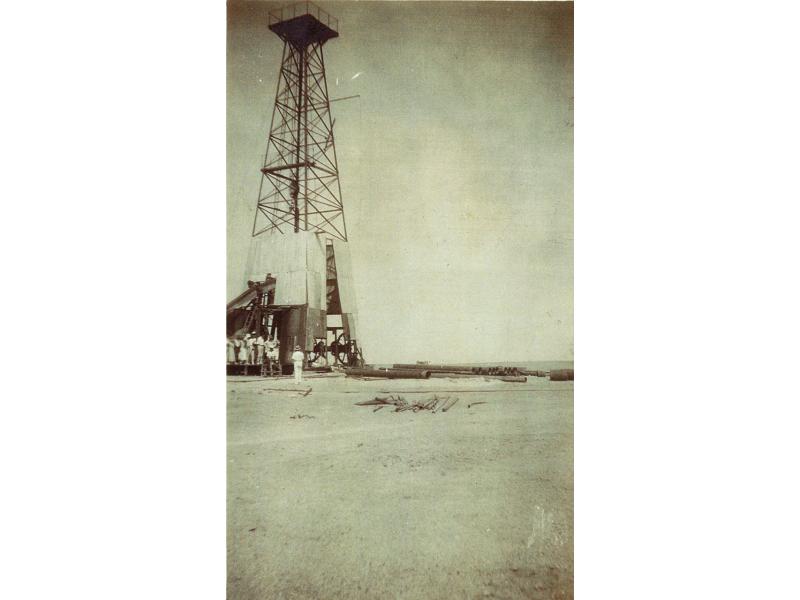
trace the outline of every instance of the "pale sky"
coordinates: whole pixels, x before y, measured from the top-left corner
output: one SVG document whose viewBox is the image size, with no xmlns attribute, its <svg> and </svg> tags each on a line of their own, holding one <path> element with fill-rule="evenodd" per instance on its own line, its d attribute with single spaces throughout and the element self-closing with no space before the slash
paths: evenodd
<svg viewBox="0 0 800 600">
<path fill-rule="evenodd" d="M 368 362 L 488 362 L 573 359 L 573 3 L 504 2 L 318 2 L 321 7 L 339 19 L 339 37 L 324 45 L 330 99 L 358 94 L 362 97 L 332 104 L 335 139 L 359 315 L 359 340 Z M 228 132 L 227 136 L 228 298 L 245 289 L 243 279 L 283 44 L 267 27 L 267 11 L 286 3 L 228 2 Z"/>
</svg>

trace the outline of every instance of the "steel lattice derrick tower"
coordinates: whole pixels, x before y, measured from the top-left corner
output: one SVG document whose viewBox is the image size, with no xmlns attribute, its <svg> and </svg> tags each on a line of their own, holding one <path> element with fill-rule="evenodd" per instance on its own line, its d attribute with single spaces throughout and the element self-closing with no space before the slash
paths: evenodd
<svg viewBox="0 0 800 600">
<path fill-rule="evenodd" d="M 320 233 L 345 241 L 347 237 L 325 70 L 323 46 L 327 41 L 338 36 L 338 21 L 310 2 L 303 2 L 269 13 L 269 29 L 285 41 L 269 137 L 264 160 L 256 214 L 252 233 L 254 237 L 272 230 L 282 233 L 305 231 Z"/>
<path fill-rule="evenodd" d="M 363 363 L 363 356 L 357 343 L 357 315 L 351 263 L 344 215 L 323 55 L 323 44 L 337 36 L 338 21 L 308 1 L 269 13 L 269 29 L 283 40 L 284 45 L 269 136 L 261 174 L 257 208 L 245 271 L 246 290 L 227 304 L 227 328 L 229 336 L 241 336 L 246 332 L 278 338 L 281 347 L 279 362 L 290 367 L 295 346 L 306 352 L 309 365 L 332 355 L 337 363 L 349 365 Z"/>
</svg>

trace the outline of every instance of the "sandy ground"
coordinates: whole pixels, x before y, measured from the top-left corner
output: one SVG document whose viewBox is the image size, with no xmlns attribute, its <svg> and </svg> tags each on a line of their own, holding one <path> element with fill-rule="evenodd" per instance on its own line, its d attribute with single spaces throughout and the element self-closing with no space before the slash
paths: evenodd
<svg viewBox="0 0 800 600">
<path fill-rule="evenodd" d="M 308 396 L 268 388 L 295 389 L 290 379 L 229 378 L 228 389 L 228 598 L 232 600 L 312 598 L 325 599 L 573 598 L 573 383 L 531 378 L 525 384 L 467 379 L 395 380 L 358 381 L 334 376 L 308 379 L 301 389 L 313 388 Z M 432 397 L 434 393 L 460 399 L 447 413 L 376 411 L 353 404 L 380 394 L 391 390 L 407 399 Z"/>
</svg>

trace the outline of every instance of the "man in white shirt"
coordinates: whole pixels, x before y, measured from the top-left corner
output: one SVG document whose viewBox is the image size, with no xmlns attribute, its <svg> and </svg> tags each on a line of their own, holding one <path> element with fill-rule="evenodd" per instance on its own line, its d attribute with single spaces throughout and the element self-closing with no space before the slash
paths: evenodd
<svg viewBox="0 0 800 600">
<path fill-rule="evenodd" d="M 264 361 L 264 351 L 265 341 L 263 336 L 260 333 L 255 340 L 254 344 L 255 348 L 255 364 L 261 365 Z"/>
<path fill-rule="evenodd" d="M 269 338 L 266 343 L 267 355 L 267 365 L 270 376 L 273 376 L 274 370 L 277 368 L 278 374 L 282 374 L 282 368 L 279 361 L 279 341 L 275 338 Z"/>
<path fill-rule="evenodd" d="M 246 350 L 245 352 L 246 360 L 245 359 L 246 364 L 254 364 L 254 348 L 255 338 L 250 333 L 246 333 L 244 337 L 244 342 Z"/>
<path fill-rule="evenodd" d="M 301 384 L 302 380 L 303 362 L 305 357 L 304 353 L 301 351 L 301 347 L 297 345 L 292 355 L 292 359 L 294 366 L 294 374 L 295 384 Z"/>
<path fill-rule="evenodd" d="M 236 364 L 243 364 L 245 361 L 245 355 L 246 349 L 243 340 L 238 337 L 234 337 L 233 344 L 234 342 L 234 350 L 235 360 Z"/>
</svg>

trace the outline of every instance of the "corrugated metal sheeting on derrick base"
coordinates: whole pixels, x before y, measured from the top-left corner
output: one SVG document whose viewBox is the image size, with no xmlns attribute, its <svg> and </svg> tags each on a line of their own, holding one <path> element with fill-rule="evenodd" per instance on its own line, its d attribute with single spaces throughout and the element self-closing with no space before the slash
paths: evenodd
<svg viewBox="0 0 800 600">
<path fill-rule="evenodd" d="M 356 312 L 351 263 L 348 243 L 338 240 L 326 240 L 326 236 L 304 231 L 290 233 L 267 232 L 252 239 L 246 266 L 245 280 L 263 281 L 268 273 L 276 279 L 273 305 L 286 307 L 282 321 L 281 334 L 282 362 L 284 353 L 290 354 L 295 345 L 300 345 L 305 350 L 312 350 L 316 339 L 327 337 L 327 315 L 332 307 L 332 314 L 342 314 L 342 329 L 351 339 L 356 337 Z M 339 302 L 333 307 L 329 306 L 329 286 L 331 282 L 327 244 L 332 244 L 335 261 L 333 272 Z"/>
</svg>

